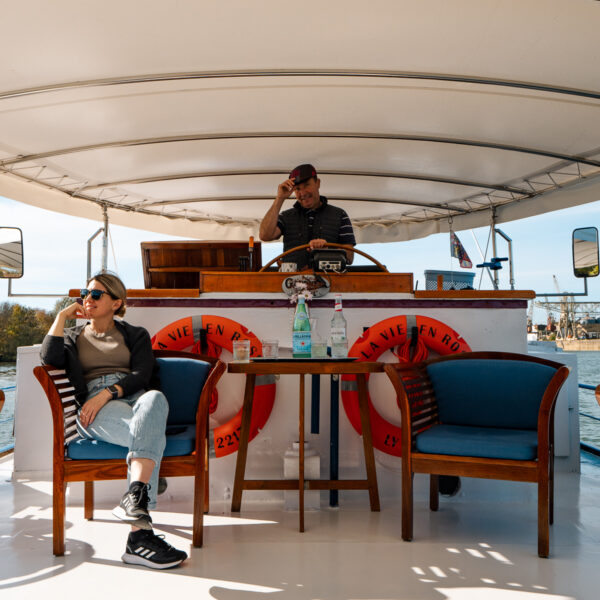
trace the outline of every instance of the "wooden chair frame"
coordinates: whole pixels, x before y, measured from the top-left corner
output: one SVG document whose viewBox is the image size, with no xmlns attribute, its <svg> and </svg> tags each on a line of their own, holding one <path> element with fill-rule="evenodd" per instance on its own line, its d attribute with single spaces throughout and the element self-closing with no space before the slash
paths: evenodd
<svg viewBox="0 0 600 600">
<path fill-rule="evenodd" d="M 568 367 L 558 363 L 528 355 L 498 352 L 471 352 L 431 359 L 420 363 L 386 364 L 385 369 L 395 389 L 401 412 L 402 428 L 402 537 L 406 542 L 413 539 L 413 478 L 415 473 L 430 473 L 430 510 L 435 511 L 439 509 L 438 480 L 439 474 L 538 483 L 538 553 L 540 557 L 549 557 L 549 525 L 553 523 L 554 497 L 554 413 L 557 396 L 569 373 Z M 537 425 L 538 445 L 538 460 L 513 460 L 420 453 L 415 450 L 415 441 L 418 434 L 439 422 L 437 404 L 432 384 L 425 369 L 428 364 L 445 361 L 467 359 L 483 359 L 528 361 L 549 366 L 557 370 L 545 390 L 540 406 Z"/>
<path fill-rule="evenodd" d="M 53 554 L 61 557 L 65 550 L 66 483 L 79 481 L 84 482 L 84 515 L 86 519 L 93 519 L 94 502 L 93 481 L 127 479 L 127 465 L 124 459 L 74 460 L 66 457 L 66 444 L 76 436 L 75 417 L 78 409 L 73 396 L 73 388 L 64 370 L 46 365 L 34 367 L 34 374 L 42 386 L 49 401 L 52 415 L 54 435 L 53 448 Z M 208 506 L 208 410 L 213 390 L 227 367 L 224 363 L 212 357 L 171 350 L 154 350 L 155 357 L 184 357 L 209 362 L 212 366 L 200 396 L 196 416 L 196 440 L 195 450 L 191 455 L 162 457 L 160 475 L 164 477 L 194 476 L 193 525 L 192 543 L 196 547 L 201 547 L 203 542 L 203 515 Z"/>
</svg>

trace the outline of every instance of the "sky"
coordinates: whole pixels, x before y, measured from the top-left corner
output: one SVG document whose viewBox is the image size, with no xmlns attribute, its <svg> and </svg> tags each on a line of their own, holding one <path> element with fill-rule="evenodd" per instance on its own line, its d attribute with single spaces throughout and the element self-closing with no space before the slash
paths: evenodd
<svg viewBox="0 0 600 600">
<path fill-rule="evenodd" d="M 24 276 L 12 282 L 12 294 L 34 294 L 26 297 L 8 297 L 8 282 L 0 279 L 0 303 L 7 300 L 32 307 L 52 309 L 57 299 L 36 296 L 41 293 L 65 295 L 69 289 L 82 287 L 85 283 L 87 267 L 87 241 L 101 226 L 101 222 L 51 212 L 0 197 L 0 225 L 22 228 L 24 243 Z M 584 281 L 574 277 L 572 266 L 572 230 L 579 227 L 600 226 L 600 201 L 521 220 L 497 225 L 513 242 L 515 289 L 533 289 L 539 294 L 556 292 L 553 274 L 557 279 L 560 291 L 584 292 Z M 386 265 L 390 272 L 412 272 L 417 289 L 425 289 L 424 270 L 461 270 L 457 259 L 451 257 L 449 234 L 443 233 L 412 241 L 383 244 L 365 244 L 358 247 Z M 111 240 L 109 247 L 108 268 L 121 276 L 127 288 L 144 288 L 140 243 L 144 241 L 181 239 L 170 236 L 116 226 L 110 226 Z M 476 272 L 474 288 L 493 289 L 489 277 L 484 273 L 480 286 L 480 270 L 474 267 L 482 261 L 476 241 L 485 253 L 490 228 L 456 232 L 474 265 L 467 271 Z M 587 302 L 600 302 L 600 277 L 588 279 L 588 296 L 575 299 Z M 92 274 L 101 268 L 101 234 L 92 243 Z M 282 243 L 263 244 L 263 265 L 282 251 Z M 500 289 L 510 289 L 508 262 L 500 272 Z M 546 323 L 546 310 L 535 308 L 534 319 L 535 323 Z M 498 256 L 508 256 L 507 243 L 498 237 Z M 356 263 L 369 264 L 367 259 L 357 257 Z M 491 257 L 491 242 L 487 257 Z"/>
</svg>

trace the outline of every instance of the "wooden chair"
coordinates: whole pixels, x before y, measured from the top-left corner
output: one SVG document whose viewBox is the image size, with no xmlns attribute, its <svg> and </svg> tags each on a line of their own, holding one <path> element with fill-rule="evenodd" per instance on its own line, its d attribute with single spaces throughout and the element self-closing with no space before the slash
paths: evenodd
<svg viewBox="0 0 600 600">
<path fill-rule="evenodd" d="M 570 370 L 559 363 L 527 355 L 495 352 L 473 352 L 441 357 L 414 364 L 387 364 L 385 369 L 396 391 L 402 419 L 402 538 L 409 542 L 413 537 L 413 473 L 430 473 L 430 510 L 438 511 L 438 475 L 448 475 L 531 482 L 538 485 L 538 553 L 541 558 L 549 555 L 549 524 L 553 524 L 553 500 L 554 410 L 557 396 Z"/>
<path fill-rule="evenodd" d="M 203 515 L 208 502 L 208 409 L 212 392 L 226 368 L 225 364 L 215 358 L 178 351 L 155 350 L 161 381 L 161 388 L 169 403 L 169 415 L 167 425 L 167 445 L 161 464 L 160 475 L 164 477 L 194 476 L 193 527 L 193 546 L 203 546 Z M 44 389 L 51 408 L 54 432 L 53 455 L 53 554 L 63 556 L 65 548 L 65 511 L 66 483 L 74 481 L 84 481 L 84 517 L 93 520 L 93 481 L 127 479 L 126 448 L 95 440 L 83 440 L 77 434 L 75 420 L 77 409 L 73 394 L 73 388 L 64 371 L 47 365 L 34 367 L 34 374 Z"/>
</svg>

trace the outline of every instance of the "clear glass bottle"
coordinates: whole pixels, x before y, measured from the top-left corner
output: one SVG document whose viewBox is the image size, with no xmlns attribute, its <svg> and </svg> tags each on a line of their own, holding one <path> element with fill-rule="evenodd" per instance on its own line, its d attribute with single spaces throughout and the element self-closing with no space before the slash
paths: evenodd
<svg viewBox="0 0 600 600">
<path fill-rule="evenodd" d="M 341 294 L 335 294 L 335 308 L 333 317 L 331 321 L 330 331 L 331 347 L 331 354 L 332 358 L 346 358 L 348 354 L 347 327 L 347 323 L 342 311 L 342 299 Z"/>
<path fill-rule="evenodd" d="M 309 318 L 305 303 L 305 298 L 299 295 L 298 299 L 293 323 L 292 334 L 292 353 L 294 358 L 311 358 L 311 330 Z"/>
</svg>

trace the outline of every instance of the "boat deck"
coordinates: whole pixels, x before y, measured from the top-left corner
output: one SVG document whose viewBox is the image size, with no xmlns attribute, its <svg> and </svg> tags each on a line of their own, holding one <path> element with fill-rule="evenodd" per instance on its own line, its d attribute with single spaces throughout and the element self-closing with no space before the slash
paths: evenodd
<svg viewBox="0 0 600 600">
<path fill-rule="evenodd" d="M 111 515 L 112 505 L 99 502 L 95 521 L 84 521 L 82 507 L 76 504 L 67 508 L 67 555 L 57 558 L 52 555 L 50 481 L 11 481 L 12 461 L 10 456 L 0 460 L 0 592 L 3 599 L 58 597 L 82 592 L 87 599 L 121 598 L 132 593 L 145 598 L 184 597 L 244 600 L 249 598 L 332 599 L 431 599 L 456 598 L 549 599 L 570 598 L 595 600 L 598 596 L 600 552 L 600 460 L 584 454 L 581 474 L 558 472 L 556 483 L 556 519 L 551 531 L 551 559 L 537 558 L 535 492 L 532 485 L 504 482 L 465 481 L 457 497 L 441 499 L 439 513 L 430 513 L 426 504 L 426 480 L 418 478 L 414 542 L 400 540 L 400 505 L 383 497 L 381 513 L 370 513 L 367 498 L 355 493 L 341 493 L 341 508 L 306 512 L 306 533 L 297 532 L 298 512 L 283 510 L 283 503 L 261 507 L 257 502 L 247 501 L 239 516 L 229 516 L 222 503 L 214 503 L 205 519 L 205 544 L 202 549 L 191 549 L 190 558 L 179 568 L 168 572 L 124 565 L 120 559 L 128 529 Z M 153 512 L 156 530 L 176 546 L 190 552 L 191 542 L 191 501 L 173 485 L 159 500 L 159 509 Z"/>
</svg>

